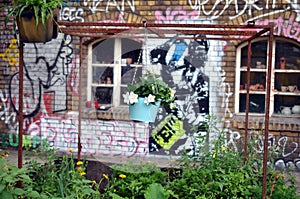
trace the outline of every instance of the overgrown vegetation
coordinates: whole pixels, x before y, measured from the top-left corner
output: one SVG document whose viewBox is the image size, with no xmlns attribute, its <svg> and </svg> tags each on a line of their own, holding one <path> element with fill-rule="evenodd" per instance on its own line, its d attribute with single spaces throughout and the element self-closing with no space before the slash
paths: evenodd
<svg viewBox="0 0 300 199">
<path fill-rule="evenodd" d="M 101 180 L 96 182 L 85 178 L 85 162 L 75 161 L 71 153 L 62 157 L 57 157 L 54 150 L 48 147 L 45 142 L 38 153 L 41 160 L 32 159 L 28 161 L 21 170 L 6 162 L 5 157 L 9 154 L 1 153 L 0 164 L 0 198 L 10 199 L 11 198 L 69 198 L 92 199 L 96 198 L 121 199 L 196 199 L 246 199 L 244 198 L 258 199 L 262 198 L 262 154 L 257 153 L 254 149 L 254 145 L 250 142 L 247 159 L 245 162 L 243 154 L 232 149 L 226 145 L 226 136 L 225 132 L 214 127 L 213 117 L 208 117 L 207 122 L 206 129 L 208 133 L 213 129 L 218 131 L 218 137 L 213 143 L 210 139 L 210 146 L 207 145 L 207 135 L 200 135 L 195 139 L 199 141 L 196 155 L 183 154 L 177 165 L 172 168 L 159 169 L 155 164 L 138 164 L 135 162 L 128 162 L 127 164 L 110 166 L 114 173 L 110 175 L 104 173 Z M 281 171 L 274 169 L 272 162 L 273 155 L 270 155 L 270 163 L 268 167 L 267 186 L 266 194 L 268 199 L 275 199 L 282 198 L 295 199 L 300 197 L 296 195 L 296 186 L 295 177 Z M 103 190 L 99 190 L 100 184 L 104 181 L 109 183 Z M 18 181 L 22 181 L 23 185 L 21 189 L 17 187 Z"/>
</svg>

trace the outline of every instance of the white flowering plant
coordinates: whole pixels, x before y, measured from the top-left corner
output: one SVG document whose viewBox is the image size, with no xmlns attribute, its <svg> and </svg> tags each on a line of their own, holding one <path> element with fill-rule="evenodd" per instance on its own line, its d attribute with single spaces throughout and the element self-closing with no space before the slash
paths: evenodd
<svg viewBox="0 0 300 199">
<path fill-rule="evenodd" d="M 161 80 L 159 75 L 151 72 L 150 71 L 146 71 L 146 73 L 141 77 L 140 78 L 140 82 L 129 84 L 128 85 L 128 90 L 125 95 L 123 93 L 124 101 L 125 103 L 129 104 L 133 104 L 137 102 L 138 102 L 138 98 L 145 98 L 144 103 L 148 104 L 150 103 L 155 104 L 156 101 L 160 101 L 163 106 L 169 105 L 174 102 L 175 98 L 175 90 L 169 87 L 166 83 Z"/>
</svg>

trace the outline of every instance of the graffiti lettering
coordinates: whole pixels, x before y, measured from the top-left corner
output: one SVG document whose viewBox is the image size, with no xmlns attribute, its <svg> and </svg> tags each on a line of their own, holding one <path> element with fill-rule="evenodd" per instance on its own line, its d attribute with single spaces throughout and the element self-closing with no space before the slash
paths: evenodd
<svg viewBox="0 0 300 199">
<path fill-rule="evenodd" d="M 84 0 L 83 6 L 89 6 L 89 8 L 92 13 L 101 12 L 108 12 L 110 7 L 114 7 L 123 15 L 124 15 L 125 7 L 125 0 L 120 1 L 120 4 L 118 1 L 114 0 L 107 0 L 105 3 L 104 0 Z M 126 1 L 130 8 L 132 12 L 135 12 L 135 9 L 134 0 L 128 0 Z"/>
<path fill-rule="evenodd" d="M 84 18 L 80 15 L 83 15 L 84 11 L 82 8 L 68 7 L 64 7 L 61 12 L 61 16 L 62 20 L 69 21 L 75 21 L 84 22 Z"/>
<path fill-rule="evenodd" d="M 174 23 L 175 21 L 190 20 L 194 20 L 197 15 L 197 11 L 189 12 L 188 12 L 181 10 L 177 9 L 175 10 L 171 10 L 171 8 L 167 8 L 167 9 L 165 12 L 165 16 L 163 15 L 161 11 L 155 11 L 156 23 Z"/>
<path fill-rule="evenodd" d="M 275 19 L 260 21 L 258 20 L 255 24 L 262 25 L 274 24 L 274 34 L 277 35 L 286 37 L 300 41 L 300 28 L 299 23 L 294 21 L 295 19 L 295 14 L 292 14 L 288 21 L 286 21 L 281 17 L 277 18 L 279 19 Z"/>
<path fill-rule="evenodd" d="M 14 134 L 12 133 L 6 134 L 2 133 L 1 136 L 1 143 L 2 147 L 7 147 L 9 146 L 14 147 L 18 147 L 18 134 Z M 41 140 L 40 136 L 36 136 L 22 135 L 22 146 L 25 147 L 25 146 L 27 147 L 36 148 L 41 144 Z"/>
<path fill-rule="evenodd" d="M 281 12 L 285 12 L 287 10 L 291 9 L 291 6 L 293 9 L 295 5 L 289 1 L 286 2 L 290 4 L 290 5 L 281 10 L 279 9 L 275 11 L 271 11 L 272 8 L 272 10 L 276 9 L 276 5 L 277 6 L 281 5 L 282 2 L 276 2 L 276 0 L 272 0 L 271 8 L 269 7 L 269 1 L 249 0 L 244 0 L 240 1 L 234 0 L 216 0 L 212 6 L 211 3 L 213 1 L 202 0 L 188 0 L 189 4 L 192 9 L 198 12 L 196 17 L 200 17 L 201 15 L 206 16 L 210 16 L 212 20 L 213 19 L 216 19 L 220 17 L 225 11 L 230 10 L 234 11 L 233 15 L 229 17 L 230 20 L 234 19 L 244 14 L 248 14 L 248 16 L 255 16 L 254 18 L 250 18 L 248 19 L 249 21 L 277 13 Z M 255 15 L 254 12 L 264 10 L 262 9 L 270 10 L 270 11 L 269 13 L 265 13 L 261 15 Z"/>
</svg>

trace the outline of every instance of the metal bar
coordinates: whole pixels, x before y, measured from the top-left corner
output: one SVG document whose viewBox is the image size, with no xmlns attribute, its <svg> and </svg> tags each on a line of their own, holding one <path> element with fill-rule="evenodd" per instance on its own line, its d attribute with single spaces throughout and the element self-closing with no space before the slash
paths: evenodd
<svg viewBox="0 0 300 199">
<path fill-rule="evenodd" d="M 19 101 L 18 108 L 18 120 L 19 126 L 18 131 L 18 168 L 22 168 L 23 153 L 22 148 L 23 142 L 22 144 L 23 128 L 23 124 L 24 120 L 23 113 L 23 77 L 24 69 L 23 71 L 24 66 L 23 57 L 23 52 L 24 44 L 21 38 L 19 41 L 19 98 L 18 103 Z M 22 187 L 22 182 L 20 181 L 18 181 L 18 187 Z"/>
<path fill-rule="evenodd" d="M 272 27 L 270 30 L 269 38 L 268 60 L 266 86 L 265 108 L 266 112 L 265 117 L 265 124 L 264 141 L 264 145 L 263 164 L 263 175 L 262 194 L 262 199 L 264 199 L 266 198 L 267 178 L 267 171 L 268 151 L 268 147 L 269 127 L 270 110 L 271 82 L 272 65 L 273 41 L 274 37 L 273 34 L 274 30 Z"/>
<path fill-rule="evenodd" d="M 82 116 L 81 112 L 82 106 L 82 37 L 80 37 L 80 47 L 79 45 L 80 51 L 80 56 L 79 73 L 79 104 L 78 125 L 78 162 L 81 158 L 81 147 L 82 149 L 81 142 L 81 122 Z"/>
<path fill-rule="evenodd" d="M 245 113 L 246 111 L 245 118 L 245 130 L 244 147 L 244 162 L 246 162 L 247 158 L 248 139 L 249 119 L 249 109 L 250 97 L 249 93 L 250 89 L 250 71 L 251 63 L 252 49 L 251 41 L 248 41 L 248 45 L 247 64 L 247 75 L 246 86 L 247 84 L 246 93 L 246 108 Z"/>
<path fill-rule="evenodd" d="M 178 29 L 174 30 L 168 29 L 157 29 L 156 28 L 157 32 L 156 34 L 160 33 L 165 34 L 180 34 L 195 35 L 199 34 L 208 35 L 232 35 L 251 36 L 257 34 L 256 30 L 251 31 L 227 30 L 202 30 L 192 29 L 194 30 Z M 77 27 L 68 27 L 64 28 L 60 28 L 60 31 L 65 33 L 66 32 L 72 33 L 76 32 L 85 33 L 100 33 L 105 34 L 103 33 L 110 34 L 117 34 L 122 32 L 129 31 L 130 34 L 142 34 L 143 29 L 135 29 L 125 28 L 127 29 L 121 28 L 120 29 L 114 28 L 104 28 L 96 27 L 98 28 L 81 27 L 75 28 Z"/>
<path fill-rule="evenodd" d="M 217 28 L 221 28 L 225 30 L 227 28 L 234 29 L 263 29 L 267 27 L 271 27 L 268 25 L 248 25 L 250 24 L 244 25 L 231 25 L 211 24 L 164 24 L 147 22 L 147 27 L 162 27 L 166 28 L 166 27 L 170 28 L 172 27 L 177 28 L 181 27 L 182 28 L 213 28 L 211 29 Z M 77 22 L 59 21 L 58 24 L 60 26 L 104 26 L 129 27 L 133 28 L 134 27 L 143 27 L 143 23 L 119 23 L 99 22 Z"/>
</svg>

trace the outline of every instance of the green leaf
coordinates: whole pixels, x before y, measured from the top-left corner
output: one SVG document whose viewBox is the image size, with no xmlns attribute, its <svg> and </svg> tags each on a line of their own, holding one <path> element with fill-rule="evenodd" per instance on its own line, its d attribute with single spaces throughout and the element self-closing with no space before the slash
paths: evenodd
<svg viewBox="0 0 300 199">
<path fill-rule="evenodd" d="M 151 184 L 147 190 L 146 190 L 144 195 L 145 199 L 167 199 L 168 197 L 165 193 L 165 192 L 161 184 L 156 183 L 152 183 L 154 184 Z"/>
<path fill-rule="evenodd" d="M 10 192 L 4 191 L 1 193 L 0 194 L 0 198 L 3 199 L 14 199 L 12 194 Z"/>
<path fill-rule="evenodd" d="M 111 198 L 114 199 L 124 199 L 124 198 L 114 193 L 109 193 L 109 196 L 113 197 Z"/>
<path fill-rule="evenodd" d="M 5 190 L 6 185 L 2 184 L 0 184 L 0 193 L 3 192 L 4 188 Z"/>
<path fill-rule="evenodd" d="M 39 193 L 35 191 L 31 191 L 31 192 L 27 194 L 27 197 L 32 198 L 40 198 L 40 194 Z"/>
</svg>

